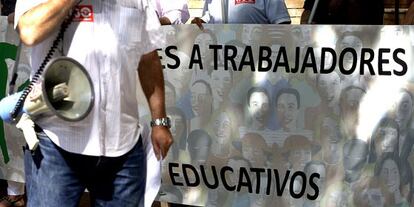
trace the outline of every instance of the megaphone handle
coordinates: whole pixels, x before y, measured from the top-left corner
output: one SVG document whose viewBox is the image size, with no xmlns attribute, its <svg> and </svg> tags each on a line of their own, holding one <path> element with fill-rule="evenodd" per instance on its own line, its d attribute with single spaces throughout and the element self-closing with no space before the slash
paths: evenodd
<svg viewBox="0 0 414 207">
<path fill-rule="evenodd" d="M 16 125 L 16 127 L 22 130 L 24 137 L 27 143 L 30 150 L 33 151 L 36 149 L 39 143 L 36 133 L 34 129 L 34 123 L 31 119 L 30 116 L 24 113 L 19 121 Z"/>
</svg>

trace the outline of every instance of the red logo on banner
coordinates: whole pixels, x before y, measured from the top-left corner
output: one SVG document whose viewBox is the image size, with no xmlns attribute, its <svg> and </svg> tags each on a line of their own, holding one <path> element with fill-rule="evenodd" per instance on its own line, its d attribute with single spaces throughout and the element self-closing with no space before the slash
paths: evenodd
<svg viewBox="0 0 414 207">
<path fill-rule="evenodd" d="M 93 9 L 92 5 L 77 5 L 75 8 L 75 16 L 73 21 L 78 22 L 93 22 L 94 20 L 94 16 Z"/>
<path fill-rule="evenodd" d="M 235 0 L 235 4 L 237 5 L 238 4 L 247 4 L 245 3 L 251 4 L 255 4 L 255 0 Z"/>
</svg>

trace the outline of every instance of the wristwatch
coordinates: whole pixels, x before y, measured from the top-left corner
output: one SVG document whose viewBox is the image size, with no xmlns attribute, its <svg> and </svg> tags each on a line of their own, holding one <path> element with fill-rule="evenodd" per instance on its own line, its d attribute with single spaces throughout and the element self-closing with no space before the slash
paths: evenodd
<svg viewBox="0 0 414 207">
<path fill-rule="evenodd" d="M 171 121 L 169 117 L 165 117 L 163 118 L 159 118 L 155 119 L 150 122 L 151 127 L 158 126 L 164 126 L 168 128 L 171 128 Z"/>
</svg>

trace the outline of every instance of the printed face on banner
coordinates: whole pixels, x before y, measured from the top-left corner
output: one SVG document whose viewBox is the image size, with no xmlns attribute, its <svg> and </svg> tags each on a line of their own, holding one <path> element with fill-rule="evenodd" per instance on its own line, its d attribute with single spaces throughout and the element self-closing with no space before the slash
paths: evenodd
<svg viewBox="0 0 414 207">
<path fill-rule="evenodd" d="M 303 169 L 307 162 L 311 161 L 312 156 L 312 152 L 309 146 L 301 149 L 295 149 L 290 151 L 288 161 L 294 165 L 293 169 Z"/>
<path fill-rule="evenodd" d="M 217 156 L 228 156 L 230 152 L 230 144 L 232 137 L 231 138 L 232 129 L 231 122 L 230 118 L 227 113 L 223 112 L 217 117 L 214 123 L 214 128 L 216 129 L 214 132 L 215 138 L 216 138 L 214 143 L 213 141 L 213 149 L 212 153 Z"/>
<path fill-rule="evenodd" d="M 410 119 L 411 120 L 413 108 L 413 101 L 411 95 L 404 91 L 400 93 L 400 99 L 397 103 L 396 114 L 396 120 L 400 128 L 401 129 L 405 129 L 409 123 Z"/>
<path fill-rule="evenodd" d="M 253 92 L 250 97 L 249 100 L 249 108 L 250 116 L 252 117 L 253 121 L 253 122 L 257 122 L 263 125 L 267 120 L 269 113 L 270 100 L 266 93 L 262 92 Z"/>
<path fill-rule="evenodd" d="M 252 45 L 260 43 L 260 38 L 262 34 L 263 30 L 262 31 L 262 26 L 258 25 L 245 25 L 243 26 L 242 39 L 243 43 L 247 45 Z"/>
<path fill-rule="evenodd" d="M 341 140 L 340 131 L 340 129 L 337 120 L 334 119 L 330 117 L 324 117 L 322 122 L 321 129 L 321 140 L 324 142 L 333 143 L 337 143 Z"/>
<path fill-rule="evenodd" d="M 351 183 L 356 182 L 359 178 L 361 174 L 361 171 L 364 167 L 366 163 L 368 156 L 368 147 L 366 142 L 362 140 L 356 139 L 352 139 L 345 143 L 345 144 L 343 148 L 343 165 L 345 172 L 345 181 L 349 183 Z"/>
<path fill-rule="evenodd" d="M 394 193 L 396 190 L 400 188 L 400 173 L 397 165 L 394 160 L 390 159 L 388 159 L 384 161 L 383 164 L 381 171 L 380 176 L 383 181 L 385 181 L 387 188 L 390 193 Z"/>
<path fill-rule="evenodd" d="M 392 153 L 396 152 L 397 148 L 398 140 L 398 132 L 396 128 L 389 126 L 387 127 L 381 127 L 374 141 L 376 144 L 375 148 L 377 156 L 378 155 L 380 155 L 384 153 Z"/>
<path fill-rule="evenodd" d="M 216 134 L 218 144 L 223 144 L 231 138 L 231 122 L 230 118 L 227 113 L 221 113 L 218 117 L 215 122 Z"/>
<path fill-rule="evenodd" d="M 341 88 L 341 81 L 339 75 L 336 73 L 332 73 L 328 74 L 320 75 L 317 80 L 317 84 L 320 95 L 322 100 L 328 104 L 330 106 L 337 103 L 339 97 L 337 96 L 340 92 Z"/>
<path fill-rule="evenodd" d="M 215 44 L 212 35 L 214 34 L 206 33 L 202 33 L 198 35 L 193 43 L 199 45 L 200 48 L 201 58 L 206 58 L 207 55 L 212 53 L 208 50 L 209 45 Z"/>
<path fill-rule="evenodd" d="M 359 122 L 359 116 L 358 114 L 359 110 L 360 102 L 362 98 L 365 94 L 365 92 L 362 88 L 356 87 L 350 87 L 343 90 L 342 89 L 341 96 L 340 104 L 341 110 L 341 119 L 343 120 L 342 125 L 346 132 L 345 136 L 352 136 L 350 137 L 343 137 L 347 139 L 352 139 L 355 135 L 357 125 Z"/>
<path fill-rule="evenodd" d="M 208 135 L 204 134 L 199 135 L 201 136 L 197 136 L 198 134 L 193 136 L 192 137 L 190 132 L 188 143 L 188 150 L 190 154 L 192 164 L 205 164 L 205 163 L 208 158 L 209 153 L 210 149 L 211 139 Z"/>
<path fill-rule="evenodd" d="M 296 128 L 298 114 L 299 112 L 297 98 L 294 94 L 290 94 L 287 93 L 280 95 L 278 99 L 276 105 L 277 103 L 276 113 L 277 111 L 277 117 L 280 122 L 283 129 L 289 130 L 295 128 Z"/>
<path fill-rule="evenodd" d="M 251 162 L 252 166 L 258 166 L 264 163 L 265 161 L 265 155 L 262 149 L 257 147 L 252 146 L 244 145 L 242 152 L 243 157 Z"/>
<path fill-rule="evenodd" d="M 168 43 L 173 44 L 176 42 L 176 31 L 174 27 L 170 26 L 165 26 L 167 27 L 165 32 L 166 34 L 166 39 Z"/>
<path fill-rule="evenodd" d="M 211 74 L 211 85 L 214 86 L 213 91 L 213 95 L 215 99 L 219 100 L 219 102 L 221 102 L 226 98 L 228 97 L 232 84 L 232 76 L 230 70 L 224 71 L 213 70 Z"/>
<path fill-rule="evenodd" d="M 364 94 L 364 93 L 365 92 L 358 88 L 354 88 L 347 91 L 346 90 L 345 96 L 346 98 L 344 99 L 345 109 L 346 112 L 350 112 L 354 113 L 358 111 L 358 109 L 360 101 Z"/>
<path fill-rule="evenodd" d="M 360 50 L 362 47 L 362 43 L 361 39 L 353 35 L 346 35 L 340 42 L 339 49 L 342 50 L 346 48 L 353 48 L 357 51 L 361 51 Z M 344 57 L 345 68 L 349 69 L 351 66 L 355 64 L 354 59 L 354 57 L 351 53 L 346 53 L 346 54 Z M 360 57 L 359 56 L 357 53 L 357 57 L 355 57 L 356 58 Z"/>
<path fill-rule="evenodd" d="M 193 112 L 196 116 L 209 116 L 211 112 L 212 108 L 212 93 L 210 85 L 209 86 L 207 82 L 197 82 L 192 86 L 191 91 L 191 104 Z"/>
</svg>

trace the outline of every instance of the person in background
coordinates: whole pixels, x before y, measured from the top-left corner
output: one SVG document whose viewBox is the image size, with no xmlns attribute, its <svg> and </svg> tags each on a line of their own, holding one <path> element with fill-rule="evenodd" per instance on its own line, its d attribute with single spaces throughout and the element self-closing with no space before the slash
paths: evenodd
<svg viewBox="0 0 414 207">
<path fill-rule="evenodd" d="M 185 24 L 189 18 L 190 16 L 187 3 L 187 0 L 152 0 L 153 7 L 155 8 L 158 17 L 161 24 L 162 25 L 181 24 Z"/>
<path fill-rule="evenodd" d="M 0 0 L 0 10 L 1 8 L 0 14 L 3 16 L 8 16 L 8 22 L 11 24 L 13 24 L 14 20 L 14 12 L 16 1 L 17 0 Z"/>
<path fill-rule="evenodd" d="M 13 181 L 7 181 L 7 196 L 2 197 L 0 203 L 0 207 L 21 207 L 25 206 L 24 189 L 25 188 L 24 183 L 17 182 Z"/>
<path fill-rule="evenodd" d="M 0 207 L 22 206 L 26 205 L 25 204 L 24 197 L 24 183 L 17 182 L 13 181 L 7 181 L 7 195 L 6 195 L 0 199 Z M 14 23 L 14 12 L 15 8 L 16 0 L 0 0 L 0 15 L 3 16 L 7 16 L 7 21 L 10 25 Z M 3 187 L 3 184 L 6 184 L 6 182 L 1 182 L 1 187 Z"/>
<path fill-rule="evenodd" d="M 153 8 L 148 0 L 128 1 L 105 1 L 93 0 L 89 1 L 69 0 L 18 0 L 16 6 L 15 25 L 24 44 L 32 46 L 31 63 L 32 69 L 36 70 L 46 55 L 46 51 L 52 46 L 56 33 L 72 11 L 76 12 L 81 8 L 89 7 L 94 19 L 73 18 L 73 23 L 69 25 L 59 46 L 63 55 L 76 60 L 85 67 L 93 82 L 94 93 L 96 97 L 90 114 L 83 120 L 69 124 L 55 116 L 43 116 L 36 119 L 36 130 L 40 146 L 33 152 L 25 148 L 25 166 L 28 207 L 51 206 L 69 207 L 77 205 L 86 187 L 90 193 L 92 206 L 143 206 L 145 197 L 146 167 L 145 141 L 152 142 L 155 156 L 158 160 L 165 158 L 172 143 L 169 119 L 166 115 L 163 75 L 160 60 L 155 49 L 165 44 L 165 38 L 159 30 L 160 24 Z M 143 106 L 138 104 L 136 93 L 139 80 L 149 106 L 151 117 L 151 137 L 142 134 L 143 123 L 139 118 L 138 109 Z"/>
<path fill-rule="evenodd" d="M 197 24 L 202 30 L 202 23 L 219 24 L 223 23 L 238 24 L 285 24 L 291 22 L 284 0 L 253 0 L 255 1 L 247 0 L 226 1 L 214 0 L 206 0 L 204 4 L 203 12 L 203 16 L 194 18 L 190 23 Z M 221 3 L 224 2 L 224 5 Z"/>
<path fill-rule="evenodd" d="M 316 6 L 315 14 L 311 22 L 313 24 L 345 24 L 368 25 L 379 25 L 383 24 L 384 12 L 384 1 L 378 0 L 350 1 L 352 0 L 319 0 Z M 304 10 L 301 16 L 301 24 L 305 24 L 308 23 L 314 5 L 317 0 L 304 0 Z"/>
</svg>

